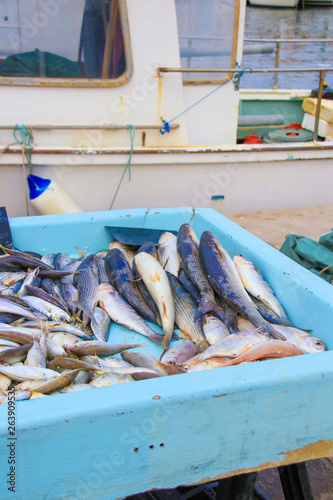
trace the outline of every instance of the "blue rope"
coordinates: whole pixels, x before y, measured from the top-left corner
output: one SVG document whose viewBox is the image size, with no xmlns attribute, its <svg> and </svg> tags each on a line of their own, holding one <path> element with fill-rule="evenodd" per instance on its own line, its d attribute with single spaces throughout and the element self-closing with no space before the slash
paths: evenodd
<svg viewBox="0 0 333 500">
<path fill-rule="evenodd" d="M 135 127 L 132 125 L 127 125 L 127 130 L 129 131 L 131 144 L 130 147 L 130 151 L 128 160 L 123 172 L 115 193 L 113 199 L 109 208 L 109 210 L 111 210 L 113 206 L 117 196 L 124 177 L 127 170 L 128 168 L 129 174 L 129 182 L 131 182 L 131 161 L 133 153 L 134 145 L 135 131 Z"/>
<path fill-rule="evenodd" d="M 232 80 L 236 81 L 238 79 L 241 77 L 246 69 L 250 69 L 250 72 L 252 72 L 252 68 L 243 68 L 242 70 L 238 63 L 236 61 L 236 66 L 241 69 L 235 76 L 230 78 L 221 84 L 206 95 L 201 98 L 196 102 L 191 105 L 172 119 L 168 121 L 167 121 L 163 119 L 162 120 L 164 127 L 158 131 L 163 135 L 166 133 L 170 133 L 170 123 L 171 123 L 184 114 L 197 105 L 217 91 L 222 87 Z"/>
</svg>

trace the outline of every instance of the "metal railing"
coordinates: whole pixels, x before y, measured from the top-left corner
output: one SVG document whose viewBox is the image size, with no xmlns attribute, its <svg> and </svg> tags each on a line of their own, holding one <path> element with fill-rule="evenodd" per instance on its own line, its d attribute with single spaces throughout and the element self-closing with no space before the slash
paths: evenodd
<svg viewBox="0 0 333 500">
<path fill-rule="evenodd" d="M 244 42 L 259 43 L 268 43 L 275 44 L 276 48 L 275 59 L 275 68 L 279 68 L 279 64 L 280 52 L 281 44 L 290 43 L 298 44 L 321 43 L 333 43 L 333 39 L 331 38 L 324 39 L 320 38 L 308 39 L 292 39 L 282 38 L 278 39 L 266 38 L 244 38 Z M 278 72 L 276 71 L 274 75 L 274 83 L 273 88 L 276 89 L 277 87 Z"/>
<path fill-rule="evenodd" d="M 325 73 L 333 71 L 333 67 L 331 68 L 277 68 L 259 69 L 245 68 L 241 71 L 244 73 L 271 73 L 276 72 L 281 73 L 294 72 L 298 73 L 303 72 L 319 72 L 319 81 L 317 101 L 314 129 L 314 141 L 318 141 L 318 132 L 320 113 L 324 79 Z M 157 69 L 158 74 L 161 73 L 214 73 L 237 74 L 240 70 L 240 68 L 230 68 L 226 69 L 214 68 L 199 69 L 191 68 L 181 68 L 159 67 Z"/>
</svg>

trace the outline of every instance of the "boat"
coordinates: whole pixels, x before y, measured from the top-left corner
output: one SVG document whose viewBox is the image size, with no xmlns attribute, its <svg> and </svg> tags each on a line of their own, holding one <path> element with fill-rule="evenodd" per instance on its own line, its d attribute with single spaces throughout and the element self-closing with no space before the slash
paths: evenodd
<svg viewBox="0 0 333 500">
<path fill-rule="evenodd" d="M 285 8 L 287 7 L 296 8 L 298 5 L 299 0 L 248 0 L 248 1 L 250 5 L 268 7 L 280 7 Z"/>
<path fill-rule="evenodd" d="M 311 91 L 239 91 L 239 81 L 248 69 L 241 67 L 246 7 L 246 1 L 167 0 L 163 2 L 127 0 L 86 0 L 43 2 L 38 0 L 38 10 L 23 0 L 14 3 L 7 0 L 1 3 L 1 27 L 0 82 L 2 98 L 2 112 L 0 118 L 0 198 L 10 217 L 37 214 L 30 201 L 26 177 L 29 173 L 58 183 L 84 212 L 123 208 L 182 206 L 211 207 L 223 213 L 327 204 L 331 203 L 333 144 L 316 139 L 306 142 L 251 144 L 240 143 L 245 131 L 239 128 L 239 109 L 242 115 L 254 114 L 247 107 L 251 100 L 261 107 L 269 99 L 278 107 L 297 104 L 299 114 L 303 100 Z M 295 122 L 294 116 L 285 113 L 282 127 Z M 322 76 L 331 68 L 310 68 Z"/>
</svg>

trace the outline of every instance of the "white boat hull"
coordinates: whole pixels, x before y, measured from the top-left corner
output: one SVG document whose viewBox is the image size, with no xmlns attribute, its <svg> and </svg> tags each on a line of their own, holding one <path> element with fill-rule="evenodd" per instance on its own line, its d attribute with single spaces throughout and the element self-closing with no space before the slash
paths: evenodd
<svg viewBox="0 0 333 500">
<path fill-rule="evenodd" d="M 114 209 L 148 207 L 212 207 L 223 213 L 332 204 L 333 166 L 333 145 L 298 144 L 292 145 L 261 145 L 257 147 L 241 145 L 232 147 L 172 148 L 138 148 L 132 156 L 131 182 L 126 173 L 113 206 Z M 54 180 L 63 188 L 84 211 L 94 211 L 107 210 L 110 206 L 128 158 L 127 149 L 86 151 L 71 149 L 48 153 L 40 148 L 34 155 L 34 174 Z M 23 174 L 20 154 L 11 153 L 0 156 L 0 204 L 7 207 L 8 214 L 12 217 L 26 215 L 26 181 Z M 31 204 L 28 213 L 37 214 Z"/>
</svg>

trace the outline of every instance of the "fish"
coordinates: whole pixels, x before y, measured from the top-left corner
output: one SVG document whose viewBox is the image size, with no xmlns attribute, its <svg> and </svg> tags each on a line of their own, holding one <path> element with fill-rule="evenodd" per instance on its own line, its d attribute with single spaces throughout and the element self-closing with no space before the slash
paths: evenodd
<svg viewBox="0 0 333 500">
<path fill-rule="evenodd" d="M 104 283 L 108 283 L 110 282 L 108 276 L 106 272 L 105 265 L 105 258 L 103 258 L 99 257 L 98 260 L 97 265 L 98 263 L 98 280 L 99 284 Z"/>
<path fill-rule="evenodd" d="M 27 284 L 25 287 L 26 291 L 31 295 L 39 298 L 54 305 L 59 308 L 68 313 L 68 309 L 63 303 L 53 296 L 49 294 L 40 288 L 30 285 Z"/>
<path fill-rule="evenodd" d="M 31 348 L 27 354 L 25 362 L 25 365 L 28 366 L 40 367 L 45 368 L 46 366 L 46 355 L 45 351 L 41 345 L 41 343 L 40 338 L 36 337 L 35 336 L 32 347 Z"/>
<path fill-rule="evenodd" d="M 18 362 L 23 360 L 26 358 L 28 350 L 31 348 L 32 344 L 25 344 L 23 345 L 18 347 L 8 348 L 4 350 L 0 353 L 0 363 L 6 362 L 6 363 L 10 364 Z"/>
<path fill-rule="evenodd" d="M 96 320 L 91 322 L 91 328 L 97 340 L 106 342 L 108 338 L 111 324 L 111 319 L 109 315 L 105 310 L 101 308 L 96 306 L 94 312 L 94 317 Z"/>
<path fill-rule="evenodd" d="M 53 370 L 45 368 L 28 366 L 0 366 L 0 373 L 7 376 L 13 380 L 19 381 L 36 380 L 48 380 L 54 377 L 58 377 L 60 375 Z"/>
<path fill-rule="evenodd" d="M 167 271 L 178 277 L 179 270 L 181 266 L 180 258 L 178 254 L 177 247 L 177 236 L 169 232 L 164 232 L 159 239 L 158 248 L 158 259 L 163 268 Z"/>
<path fill-rule="evenodd" d="M 201 299 L 200 294 L 199 294 L 194 286 L 191 281 L 186 274 L 184 269 L 181 266 L 178 276 L 178 278 L 182 285 L 185 290 L 189 292 L 192 297 L 197 305 L 199 305 Z"/>
<path fill-rule="evenodd" d="M 134 258 L 135 253 L 133 249 L 130 245 L 123 244 L 116 240 L 113 240 L 109 245 L 109 250 L 115 249 L 116 248 L 122 251 L 126 257 L 130 266 L 132 265 L 132 262 Z"/>
<path fill-rule="evenodd" d="M 324 343 L 318 338 L 317 338 L 305 331 L 294 327 L 290 327 L 282 325 L 276 325 L 275 328 L 282 334 L 286 337 L 287 341 L 293 344 L 301 349 L 307 353 L 316 353 L 325 351 L 326 347 Z"/>
<path fill-rule="evenodd" d="M 100 371 L 100 368 L 85 362 L 79 359 L 72 358 L 66 357 L 56 357 L 47 363 L 47 367 L 53 370 L 73 369 L 77 369 L 85 371 Z"/>
<path fill-rule="evenodd" d="M 39 272 L 39 268 L 37 267 L 28 273 L 23 282 L 20 288 L 17 293 L 17 296 L 23 296 L 28 294 L 28 291 L 26 287 L 29 285 L 32 285 Z"/>
<path fill-rule="evenodd" d="M 15 314 L 19 316 L 22 316 L 31 319 L 38 319 L 36 315 L 25 308 L 6 299 L 0 297 L 0 312 Z"/>
<path fill-rule="evenodd" d="M 15 265 L 16 267 L 29 268 L 29 269 L 37 267 L 48 271 L 53 269 L 47 264 L 40 259 L 26 253 L 6 247 L 0 245 L 0 247 L 7 255 L 0 257 L 1 262 L 4 262 Z"/>
<path fill-rule="evenodd" d="M 13 400 L 13 395 L 16 402 L 17 401 L 21 401 L 31 399 L 32 393 L 31 391 L 25 390 L 27 391 L 23 391 L 17 390 L 19 391 L 15 391 L 15 393 L 10 392 L 10 396 L 8 391 L 4 391 L 4 393 L 0 400 L 0 404 L 8 403 L 8 402 Z"/>
<path fill-rule="evenodd" d="M 0 282 L 5 285 L 10 286 L 11 286 L 25 278 L 27 274 L 25 271 L 19 271 L 15 272 L 10 272 L 12 273 L 4 272 L 0 272 Z"/>
<path fill-rule="evenodd" d="M 142 245 L 139 248 L 136 252 L 135 255 L 136 255 L 142 252 L 147 253 L 151 255 L 155 258 L 157 259 L 157 251 L 156 247 L 154 243 L 150 241 L 146 242 Z"/>
<path fill-rule="evenodd" d="M 215 300 L 213 290 L 203 270 L 199 255 L 199 242 L 192 228 L 187 224 L 183 224 L 180 228 L 178 233 L 177 246 L 178 253 L 181 259 L 182 265 L 186 273 L 200 294 L 200 302 L 195 317 L 195 321 L 208 312 L 214 313 L 218 316 L 221 316 L 221 312 Z M 221 318 L 223 321 L 223 314 Z"/>
<path fill-rule="evenodd" d="M 233 358 L 210 358 L 219 362 L 221 367 L 232 366 L 237 364 L 257 361 L 261 360 L 303 355 L 305 354 L 304 351 L 287 341 L 281 341 L 269 338 L 266 342 L 260 343 L 253 345 L 239 355 Z"/>
<path fill-rule="evenodd" d="M 203 333 L 206 339 L 211 346 L 215 344 L 230 334 L 229 330 L 223 322 L 213 314 L 208 313 L 201 317 Z"/>
<path fill-rule="evenodd" d="M 69 283 L 73 285 L 74 278 L 75 274 L 79 267 L 83 259 L 75 259 L 77 260 L 73 260 L 66 265 L 64 267 L 61 271 L 64 273 L 63 276 L 60 277 L 60 281 L 62 284 Z"/>
<path fill-rule="evenodd" d="M 74 284 L 78 291 L 79 297 L 79 301 L 72 303 L 84 312 L 90 320 L 94 321 L 93 310 L 98 301 L 98 288 L 99 284 L 98 279 L 98 261 L 96 256 L 93 254 L 83 260 L 77 269 L 78 273 L 74 278 Z M 87 321 L 84 321 L 83 325 L 87 325 Z"/>
<path fill-rule="evenodd" d="M 195 356 L 198 352 L 198 346 L 190 340 L 186 340 L 178 344 L 169 350 L 162 356 L 161 361 L 162 363 L 176 365 L 180 367 L 189 359 Z"/>
<path fill-rule="evenodd" d="M 170 283 L 174 300 L 175 310 L 175 321 L 182 334 L 189 338 L 192 342 L 198 346 L 201 351 L 208 347 L 208 344 L 203 333 L 200 319 L 195 321 L 195 317 L 197 309 L 196 305 L 190 294 L 184 289 L 175 275 L 167 271 L 167 275 Z"/>
<path fill-rule="evenodd" d="M 268 282 L 264 278 L 256 266 L 247 258 L 241 255 L 234 255 L 233 261 L 236 267 L 238 273 L 245 288 L 249 294 L 265 304 L 269 309 L 273 310 L 280 320 L 280 324 L 284 324 L 288 326 L 293 326 L 288 317 L 282 305 L 277 298 Z"/>
<path fill-rule="evenodd" d="M 113 321 L 122 325 L 131 330 L 135 331 L 157 343 L 161 343 L 163 338 L 161 334 L 155 332 L 127 302 L 122 297 L 110 284 L 104 283 L 99 286 L 99 306 L 106 311 Z"/>
<path fill-rule="evenodd" d="M 149 292 L 158 308 L 162 323 L 164 333 L 164 337 L 162 343 L 163 350 L 168 350 L 170 343 L 173 333 L 175 316 L 175 309 L 172 292 L 168 277 L 166 273 L 158 261 L 153 257 L 145 252 L 141 252 L 134 257 L 135 265 Z"/>
<path fill-rule="evenodd" d="M 79 295 L 77 290 L 75 286 L 70 283 L 63 283 L 61 287 L 62 294 L 63 296 L 69 311 L 70 311 L 71 315 L 74 316 L 76 312 L 77 308 L 74 304 L 79 300 Z"/>
<path fill-rule="evenodd" d="M 60 374 L 58 377 L 46 381 L 38 386 L 34 388 L 34 392 L 38 392 L 44 394 L 49 394 L 62 389 L 71 383 L 75 378 L 79 372 L 78 368 L 69 372 Z"/>
<path fill-rule="evenodd" d="M 271 324 L 264 320 L 254 305 L 244 287 L 236 269 L 235 265 L 229 255 L 222 246 L 216 237 L 209 231 L 205 231 L 202 235 L 200 241 L 199 249 L 201 261 L 208 280 L 218 295 L 241 314 L 252 322 L 258 327 L 260 327 L 273 338 L 280 340 L 285 340 L 285 337 L 275 330 Z"/>
<path fill-rule="evenodd" d="M 97 341 L 85 341 L 81 342 L 78 342 L 72 345 L 67 348 L 68 351 L 79 356 L 94 354 L 103 356 L 107 356 L 116 354 L 128 349 L 134 349 L 132 348 L 142 347 L 142 344 L 126 344 L 112 343 Z"/>
<path fill-rule="evenodd" d="M 21 298 L 27 305 L 31 307 L 36 311 L 44 315 L 52 320 L 57 321 L 71 323 L 72 319 L 66 311 L 57 306 L 38 297 L 32 296 L 26 296 Z"/>
<path fill-rule="evenodd" d="M 203 352 L 190 359 L 184 364 L 184 368 L 189 369 L 201 362 L 211 358 L 215 358 L 219 357 L 224 358 L 233 358 L 239 355 L 253 345 L 262 342 L 267 342 L 268 338 L 266 336 L 256 332 L 244 332 L 237 334 L 231 334 L 218 342 L 212 345 Z"/>
<path fill-rule="evenodd" d="M 112 385 L 115 385 L 123 383 L 133 382 L 134 380 L 130 375 L 126 374 L 122 374 L 114 373 L 110 372 L 105 374 L 100 375 L 92 380 L 90 383 L 93 387 L 104 387 Z"/>
<path fill-rule="evenodd" d="M 257 329 L 257 327 L 250 321 L 242 316 L 238 315 L 237 318 L 237 327 L 238 331 L 256 331 Z"/>
<path fill-rule="evenodd" d="M 136 311 L 139 314 L 145 319 L 156 322 L 156 316 L 145 301 L 135 281 L 132 270 L 123 252 L 116 248 L 115 249 L 109 250 L 105 258 L 105 265 L 107 274 L 109 278 L 109 281 L 121 295 Z"/>
<path fill-rule="evenodd" d="M 143 354 L 135 352 L 130 352 L 126 351 L 121 353 L 122 359 L 126 360 L 135 366 L 140 367 L 144 367 L 144 364 L 152 365 L 151 369 L 161 373 L 161 374 L 172 375 L 185 373 L 185 370 L 181 367 L 177 366 L 173 364 L 167 364 L 157 360 L 157 359 L 152 356 L 147 354 Z M 146 367 L 149 368 L 149 366 Z"/>
<path fill-rule="evenodd" d="M 71 260 L 67 253 L 58 252 L 54 257 L 54 266 L 53 264 L 54 269 L 58 270 L 62 270 L 65 266 L 71 262 Z"/>
</svg>

